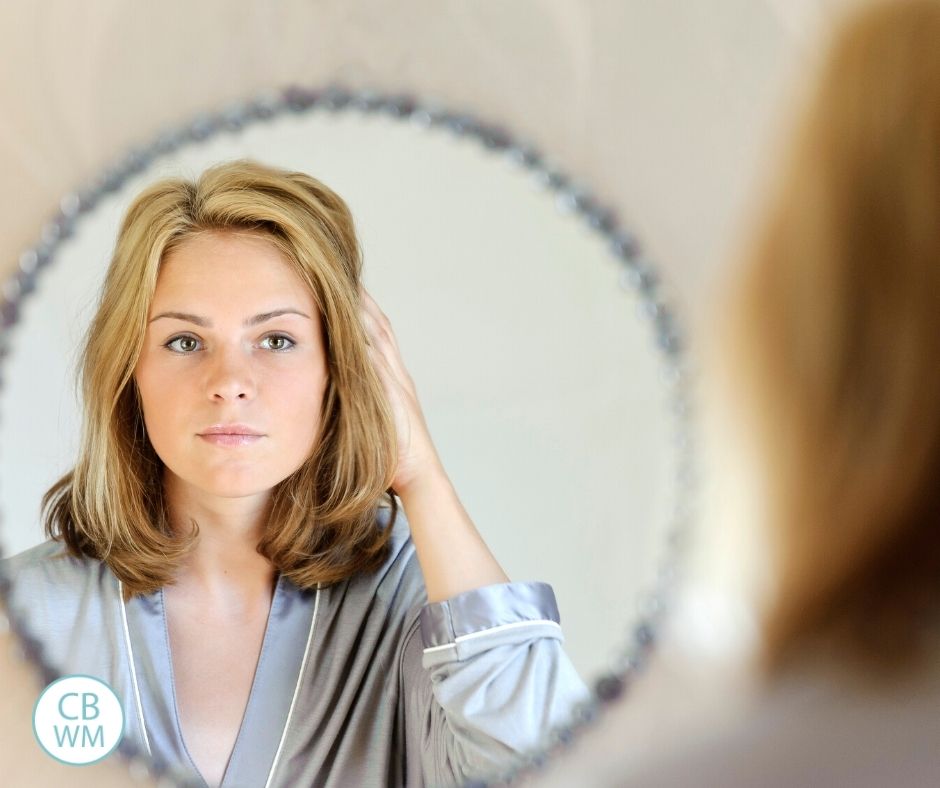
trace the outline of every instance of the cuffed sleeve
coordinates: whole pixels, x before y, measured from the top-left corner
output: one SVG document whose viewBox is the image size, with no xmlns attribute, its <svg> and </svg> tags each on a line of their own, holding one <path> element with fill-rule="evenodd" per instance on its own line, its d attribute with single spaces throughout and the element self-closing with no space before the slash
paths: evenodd
<svg viewBox="0 0 940 788">
<path fill-rule="evenodd" d="M 562 647 L 563 637 L 554 592 L 549 584 L 518 582 L 487 586 L 423 606 L 405 649 L 403 669 L 406 713 L 406 740 L 411 770 L 418 755 L 424 780 L 420 783 L 411 774 L 407 784 L 450 785 L 518 765 L 526 752 L 538 747 L 551 729 L 567 720 L 574 705 L 589 694 Z"/>
</svg>

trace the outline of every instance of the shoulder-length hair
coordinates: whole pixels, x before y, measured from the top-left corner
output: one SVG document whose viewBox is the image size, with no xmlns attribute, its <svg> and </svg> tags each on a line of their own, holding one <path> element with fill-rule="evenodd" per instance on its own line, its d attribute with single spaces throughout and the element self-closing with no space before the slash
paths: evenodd
<svg viewBox="0 0 940 788">
<path fill-rule="evenodd" d="M 269 517 L 257 550 L 301 589 L 330 583 L 377 568 L 385 558 L 398 506 L 391 488 L 397 453 L 394 421 L 383 388 L 369 358 L 360 311 L 361 252 L 348 206 L 335 192 L 311 176 L 241 159 L 210 167 L 194 182 L 170 177 L 151 184 L 134 199 L 123 218 L 96 312 L 85 335 L 79 365 L 84 415 L 77 464 L 48 490 L 41 501 L 46 536 L 66 542 L 70 554 L 103 560 L 124 584 L 126 600 L 173 582 L 175 571 L 197 542 L 198 523 L 186 534 L 175 533 L 169 524 L 162 479 L 163 464 L 146 435 L 139 392 L 132 376 L 144 342 L 148 316 L 162 260 L 183 241 L 207 230 L 257 233 L 275 245 L 312 292 L 321 316 L 329 370 L 316 447 L 300 468 L 273 488 Z M 393 509 L 384 528 L 376 518 L 381 506 Z"/>
<path fill-rule="evenodd" d="M 819 75 L 803 97 L 797 125 L 753 235 L 747 238 L 719 334 L 729 354 L 748 427 L 753 426 L 765 465 L 776 583 L 764 621 L 764 668 L 774 673 L 811 645 L 842 656 L 870 675 L 887 675 L 924 652 L 923 624 L 936 618 L 940 596 L 940 45 L 940 4 L 935 0 L 894 0 L 857 11 L 837 27 L 823 58 Z"/>
</svg>

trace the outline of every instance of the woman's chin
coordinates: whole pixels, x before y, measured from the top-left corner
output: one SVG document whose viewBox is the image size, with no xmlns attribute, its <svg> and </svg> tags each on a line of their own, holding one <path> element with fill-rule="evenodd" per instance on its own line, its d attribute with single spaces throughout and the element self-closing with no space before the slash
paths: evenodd
<svg viewBox="0 0 940 788">
<path fill-rule="evenodd" d="M 199 491 L 203 494 L 224 498 L 242 498 L 271 492 L 279 483 L 296 471 L 299 465 L 267 462 L 230 460 L 226 462 L 205 463 L 201 466 L 191 462 L 189 467 L 170 473 L 165 480 L 166 487 L 176 487 L 180 485 Z"/>
<path fill-rule="evenodd" d="M 205 494 L 222 498 L 244 498 L 270 492 L 276 483 L 275 479 L 270 482 L 263 478 L 259 478 L 258 472 L 242 474 L 220 474 L 209 479 L 203 478 L 192 482 L 193 486 L 202 490 Z"/>
</svg>

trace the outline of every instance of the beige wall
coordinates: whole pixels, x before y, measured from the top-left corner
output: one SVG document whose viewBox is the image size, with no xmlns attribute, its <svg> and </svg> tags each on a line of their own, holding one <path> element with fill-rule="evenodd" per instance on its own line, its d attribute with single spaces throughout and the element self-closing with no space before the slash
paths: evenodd
<svg viewBox="0 0 940 788">
<path fill-rule="evenodd" d="M 434 0 L 394 2 L 336 0 L 265 2 L 242 0 L 145 3 L 106 1 L 24 0 L 0 4 L 0 170 L 4 183 L 0 228 L 0 274 L 7 275 L 64 193 L 81 186 L 129 146 L 148 141 L 157 130 L 267 88 L 296 83 L 315 85 L 339 78 L 350 86 L 414 92 L 506 125 L 591 186 L 639 234 L 675 289 L 677 300 L 693 318 L 705 305 L 767 140 L 782 84 L 801 60 L 813 32 L 838 0 L 518 0 L 514 2 Z"/>
</svg>

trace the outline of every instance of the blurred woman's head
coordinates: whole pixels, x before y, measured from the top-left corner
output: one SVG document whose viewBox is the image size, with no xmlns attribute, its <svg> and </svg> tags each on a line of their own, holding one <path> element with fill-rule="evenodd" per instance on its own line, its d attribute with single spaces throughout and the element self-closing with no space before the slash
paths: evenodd
<svg viewBox="0 0 940 788">
<path fill-rule="evenodd" d="M 394 422 L 368 355 L 359 309 L 361 254 L 349 208 L 337 194 L 310 176 L 243 159 L 211 167 L 194 182 L 169 177 L 148 186 L 128 207 L 81 354 L 83 432 L 77 464 L 43 498 L 47 534 L 65 540 L 74 555 L 86 554 L 106 561 L 131 594 L 150 592 L 168 582 L 197 539 L 198 523 L 183 531 L 169 525 L 164 482 L 191 485 L 203 494 L 231 497 L 255 496 L 268 519 L 257 550 L 300 587 L 332 582 L 378 565 L 384 556 L 390 529 L 377 527 L 375 514 L 394 472 L 396 445 Z M 200 436 L 208 427 L 241 422 L 265 435 L 253 445 L 227 451 Z M 290 307 L 305 315 L 281 315 L 249 324 L 252 317 Z"/>
<path fill-rule="evenodd" d="M 904 664 L 918 653 L 920 626 L 937 606 L 940 587 L 940 45 L 940 1 L 900 0 L 864 8 L 839 26 L 787 150 L 755 234 L 748 239 L 719 331 L 730 362 L 741 422 L 761 452 L 767 488 L 776 582 L 765 626 L 767 666 L 777 669 L 813 643 L 876 667 Z"/>
</svg>

